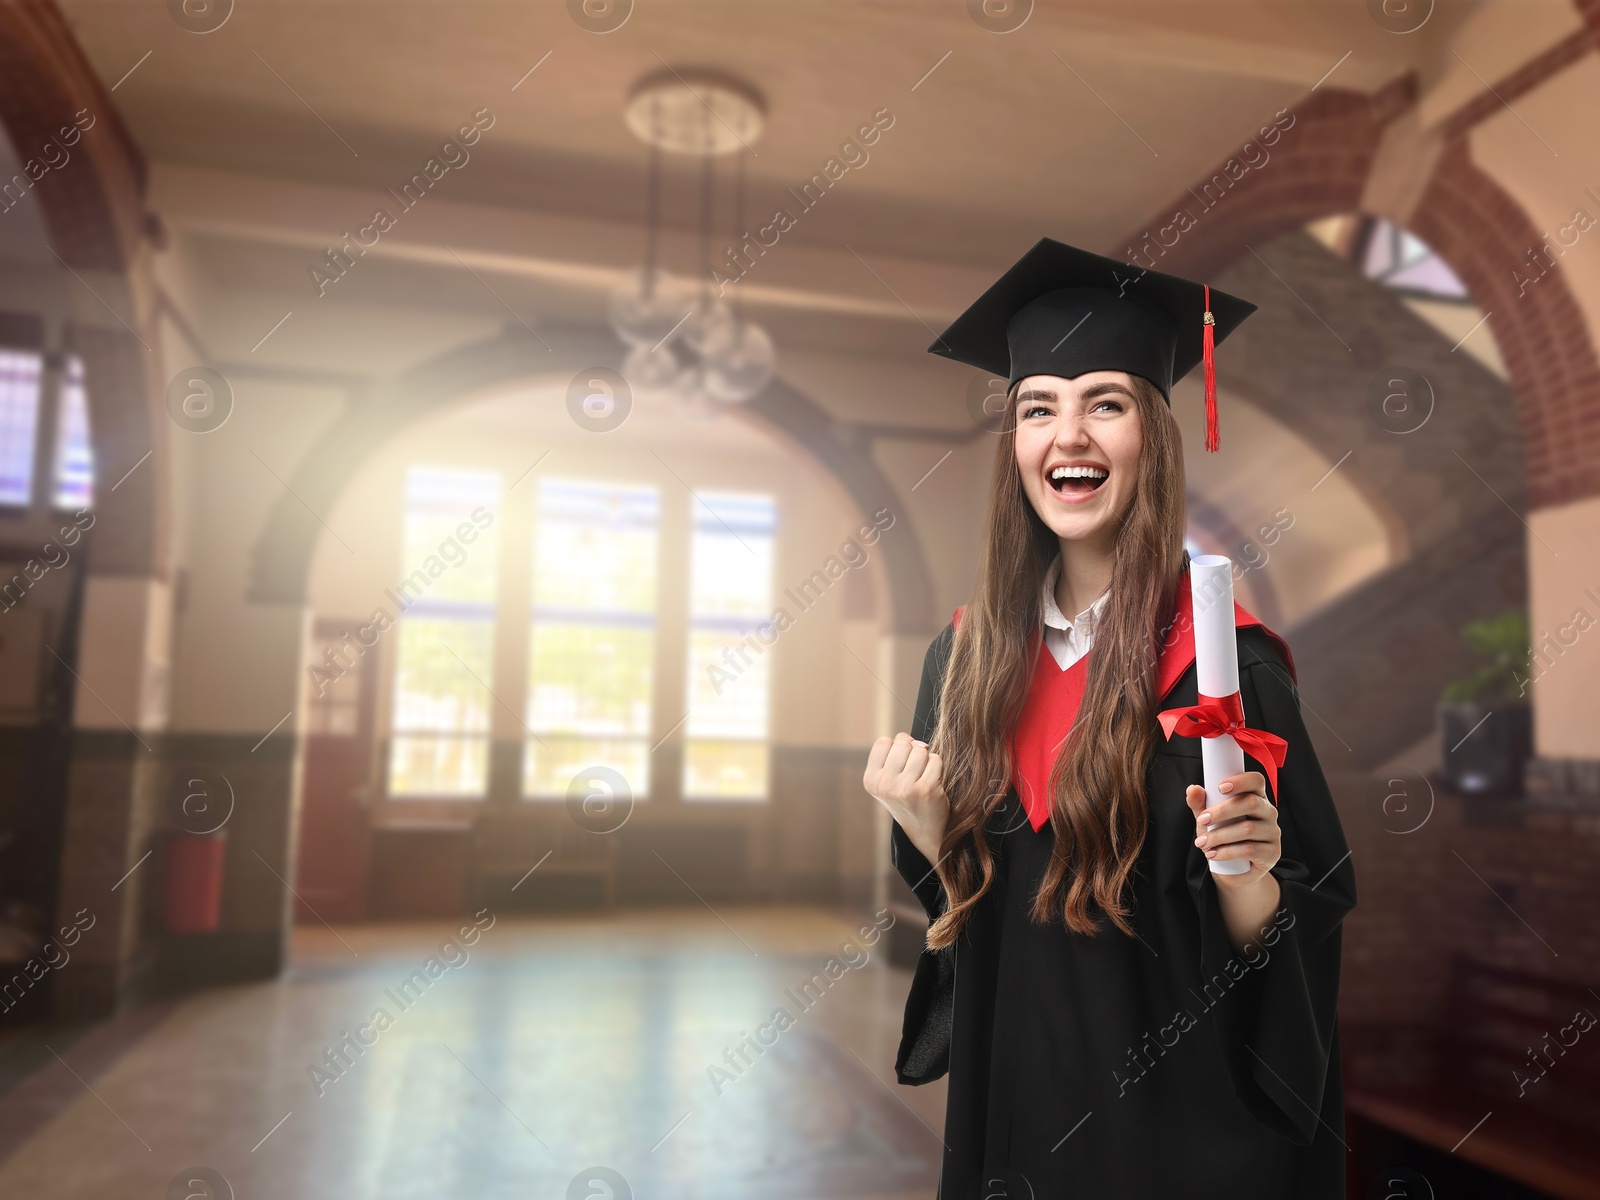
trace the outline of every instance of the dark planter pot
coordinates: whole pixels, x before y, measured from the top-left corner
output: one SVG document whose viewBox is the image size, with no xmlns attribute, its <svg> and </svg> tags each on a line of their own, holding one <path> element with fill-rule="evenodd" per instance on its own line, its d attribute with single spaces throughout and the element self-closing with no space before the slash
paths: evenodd
<svg viewBox="0 0 1600 1200">
<path fill-rule="evenodd" d="M 1438 707 L 1444 777 L 1460 793 L 1521 797 L 1524 790 L 1524 767 L 1532 752 L 1532 710 L 1526 702 L 1509 700 L 1487 704 L 1475 702 L 1441 703 Z"/>
</svg>

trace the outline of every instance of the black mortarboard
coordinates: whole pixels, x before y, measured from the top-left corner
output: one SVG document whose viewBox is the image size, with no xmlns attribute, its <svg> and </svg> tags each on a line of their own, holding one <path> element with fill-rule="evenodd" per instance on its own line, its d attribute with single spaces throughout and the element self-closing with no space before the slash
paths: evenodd
<svg viewBox="0 0 1600 1200">
<path fill-rule="evenodd" d="M 1254 304 L 1198 283 L 1086 251 L 1043 237 L 939 336 L 928 351 L 1007 377 L 1011 385 L 1028 376 L 1042 374 L 1071 378 L 1090 371 L 1117 370 L 1154 382 L 1170 405 L 1172 385 L 1203 361 L 1206 368 L 1207 450 L 1219 448 L 1212 349 L 1257 308 Z"/>
</svg>

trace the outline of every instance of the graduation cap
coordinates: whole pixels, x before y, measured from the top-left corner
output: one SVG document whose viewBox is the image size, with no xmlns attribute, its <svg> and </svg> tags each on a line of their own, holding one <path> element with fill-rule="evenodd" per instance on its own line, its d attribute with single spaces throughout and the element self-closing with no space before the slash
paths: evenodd
<svg viewBox="0 0 1600 1200">
<path fill-rule="evenodd" d="M 928 351 L 1007 377 L 1011 386 L 1027 376 L 1040 374 L 1071 378 L 1090 371 L 1113 370 L 1143 377 L 1157 386 L 1170 406 L 1172 385 L 1204 361 L 1207 425 L 1206 450 L 1219 449 L 1213 348 L 1257 309 L 1256 305 L 1205 285 L 1102 256 L 1043 237 L 938 337 Z"/>
</svg>

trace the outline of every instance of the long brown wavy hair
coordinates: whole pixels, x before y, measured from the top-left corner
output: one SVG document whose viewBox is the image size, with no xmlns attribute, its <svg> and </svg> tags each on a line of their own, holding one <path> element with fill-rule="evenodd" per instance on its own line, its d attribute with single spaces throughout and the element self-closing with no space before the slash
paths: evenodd
<svg viewBox="0 0 1600 1200">
<path fill-rule="evenodd" d="M 1188 558 L 1184 549 L 1185 479 L 1180 433 L 1167 403 L 1153 383 L 1131 376 L 1143 432 L 1134 493 L 1116 538 L 1109 597 L 1093 635 L 1085 692 L 1075 724 L 1056 755 L 1050 775 L 1052 857 L 1029 913 L 1037 924 L 1060 919 L 1070 931 L 1095 936 L 1100 928 L 1091 900 L 1123 931 L 1133 936 L 1126 890 L 1148 829 L 1145 771 L 1159 736 L 1155 716 L 1157 655 Z M 994 877 L 994 862 L 988 835 L 992 818 L 1006 797 L 1014 766 L 1010 740 L 1023 708 L 1042 642 L 1041 591 L 1045 575 L 1061 544 L 1027 499 L 1016 457 L 1017 386 L 1012 386 L 996 453 L 983 540 L 972 595 L 958 626 L 940 695 L 938 719 L 930 746 L 943 759 L 943 784 L 952 808 L 936 866 L 950 903 L 928 930 L 927 945 L 937 950 L 955 942 Z"/>
</svg>

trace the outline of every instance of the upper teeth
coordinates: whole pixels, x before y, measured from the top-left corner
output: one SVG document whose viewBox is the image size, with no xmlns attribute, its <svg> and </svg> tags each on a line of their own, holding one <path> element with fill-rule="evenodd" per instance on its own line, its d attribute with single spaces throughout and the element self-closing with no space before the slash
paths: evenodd
<svg viewBox="0 0 1600 1200">
<path fill-rule="evenodd" d="M 1070 478 L 1076 477 L 1083 478 L 1106 478 L 1109 472 L 1100 468 L 1084 466 L 1064 467 L 1056 467 L 1051 474 L 1051 479 Z"/>
</svg>

